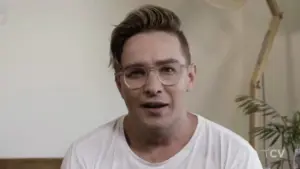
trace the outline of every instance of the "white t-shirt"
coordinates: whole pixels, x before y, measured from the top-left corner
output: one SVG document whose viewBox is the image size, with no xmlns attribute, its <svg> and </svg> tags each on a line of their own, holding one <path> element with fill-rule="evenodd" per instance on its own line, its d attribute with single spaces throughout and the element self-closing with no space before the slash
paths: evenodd
<svg viewBox="0 0 300 169">
<path fill-rule="evenodd" d="M 185 147 L 175 155 L 166 161 L 159 163 L 151 163 L 144 160 L 139 157 L 131 150 L 126 141 L 123 130 L 123 122 L 124 116 L 116 119 L 101 126 L 87 135 L 74 142 L 67 152 L 62 164 L 61 169 L 263 169 L 257 153 L 249 144 L 247 141 L 231 131 L 197 114 L 198 120 L 198 124 L 193 136 Z"/>
</svg>

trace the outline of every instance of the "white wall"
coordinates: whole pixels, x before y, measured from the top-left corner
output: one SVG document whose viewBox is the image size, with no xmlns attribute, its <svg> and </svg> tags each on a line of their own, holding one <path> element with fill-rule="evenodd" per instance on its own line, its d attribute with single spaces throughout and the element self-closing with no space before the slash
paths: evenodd
<svg viewBox="0 0 300 169">
<path fill-rule="evenodd" d="M 22 157 L 43 156 L 61 156 L 67 143 L 96 125 L 103 122 L 124 112 L 125 108 L 120 99 L 113 83 L 111 74 L 108 70 L 108 37 L 111 26 L 116 19 L 118 15 L 109 16 L 107 10 L 112 9 L 113 3 L 94 4 L 90 1 L 69 2 L 65 1 L 33 1 L 11 2 L 9 6 L 7 24 L 0 27 L 0 75 L 1 79 L 0 90 L 0 109 L 1 115 L 0 122 L 1 126 L 0 131 L 1 135 L 0 156 L 9 157 L 18 156 Z M 108 24 L 101 24 L 104 20 Z M 111 105 L 114 101 L 116 106 Z"/>
<path fill-rule="evenodd" d="M 114 84 L 112 70 L 108 68 L 109 58 L 109 42 L 111 30 L 125 15 L 131 9 L 147 2 L 140 0 L 76 0 L 72 1 L 46 0 L 6 1 L 8 6 L 4 6 L 3 0 L 1 9 L 6 9 L 6 22 L 1 24 L 0 29 L 0 146 L 0 158 L 9 157 L 62 157 L 71 142 L 80 136 L 100 125 L 126 112 L 126 108 Z M 166 1 L 152 1 L 154 3 L 169 7 L 173 9 L 182 2 L 178 0 L 171 4 Z"/>
</svg>

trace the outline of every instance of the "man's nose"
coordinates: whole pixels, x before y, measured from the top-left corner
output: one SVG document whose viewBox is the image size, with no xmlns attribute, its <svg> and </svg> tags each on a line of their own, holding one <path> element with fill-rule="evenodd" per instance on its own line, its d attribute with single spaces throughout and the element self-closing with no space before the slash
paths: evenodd
<svg viewBox="0 0 300 169">
<path fill-rule="evenodd" d="M 146 82 L 145 81 L 144 89 L 144 93 L 148 96 L 154 96 L 162 92 L 162 88 L 163 88 L 162 84 L 159 79 L 157 73 L 154 71 L 150 71 L 148 75 L 148 78 Z"/>
</svg>

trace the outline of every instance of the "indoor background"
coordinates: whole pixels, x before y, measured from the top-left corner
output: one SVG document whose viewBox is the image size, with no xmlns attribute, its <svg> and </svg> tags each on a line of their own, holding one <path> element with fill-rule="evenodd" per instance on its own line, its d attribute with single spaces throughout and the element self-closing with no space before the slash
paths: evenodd
<svg viewBox="0 0 300 169">
<path fill-rule="evenodd" d="M 265 1 L 259 0 L 248 0 L 243 7 L 236 7 L 220 8 L 202 0 L 72 0 L 0 0 L 0 132 L 0 158 L 40 158 L 62 157 L 71 143 L 84 134 L 104 123 L 126 113 L 126 108 L 115 85 L 112 69 L 108 67 L 110 34 L 114 26 L 119 23 L 130 10 L 142 4 L 150 3 L 164 6 L 173 10 L 179 15 L 183 23 L 183 29 L 190 43 L 193 61 L 197 66 L 197 81 L 194 90 L 188 94 L 187 101 L 191 111 L 199 114 L 211 120 L 221 124 L 248 139 L 248 117 L 239 111 L 234 100 L 237 95 L 248 93 L 250 78 L 265 34 L 268 28 L 271 17 L 270 12 Z M 265 75 L 265 89 L 267 101 L 282 113 L 287 113 L 300 108 L 300 76 L 296 74 L 300 72 L 300 21 L 299 16 L 300 0 L 278 0 L 284 17 L 274 43 L 268 62 Z"/>
</svg>

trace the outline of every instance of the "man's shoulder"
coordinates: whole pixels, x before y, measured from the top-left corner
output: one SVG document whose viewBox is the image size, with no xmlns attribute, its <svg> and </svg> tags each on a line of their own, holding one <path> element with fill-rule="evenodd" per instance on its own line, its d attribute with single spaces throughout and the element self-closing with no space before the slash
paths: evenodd
<svg viewBox="0 0 300 169">
<path fill-rule="evenodd" d="M 87 168 L 94 165 L 97 160 L 104 158 L 104 154 L 107 149 L 112 145 L 112 140 L 118 137 L 120 132 L 120 126 L 124 116 L 119 117 L 114 119 L 106 123 L 99 126 L 93 130 L 86 134 L 80 137 L 71 144 L 66 153 L 61 168 L 80 168 L 86 165 Z"/>
<path fill-rule="evenodd" d="M 72 143 L 71 147 L 78 153 L 80 154 L 84 154 L 84 150 L 85 151 L 89 152 L 95 150 L 99 150 L 103 147 L 107 147 L 108 144 L 110 144 L 112 139 L 117 136 L 119 132 L 119 128 L 121 124 L 121 122 L 124 116 L 121 116 L 102 124 L 93 130 L 80 137 Z"/>
<path fill-rule="evenodd" d="M 200 121 L 204 124 L 202 128 L 199 133 L 200 133 L 199 142 L 203 143 L 202 148 L 206 148 L 209 153 L 207 154 L 214 154 L 210 156 L 210 160 L 214 161 L 218 161 L 226 166 L 226 168 L 241 168 L 250 169 L 254 168 L 261 169 L 262 167 L 258 155 L 257 151 L 250 145 L 248 141 L 236 133 L 229 129 L 217 123 L 200 116 L 199 117 Z"/>
<path fill-rule="evenodd" d="M 220 143 L 224 145 L 225 143 L 226 145 L 225 147 L 235 147 L 239 149 L 241 148 L 245 150 L 245 151 L 249 151 L 251 152 L 255 151 L 253 148 L 246 139 L 241 136 L 230 129 L 224 126 L 206 118 L 199 115 L 198 114 L 199 119 L 205 124 L 204 127 L 203 132 L 213 140 L 211 140 L 214 144 L 218 144 Z"/>
</svg>

